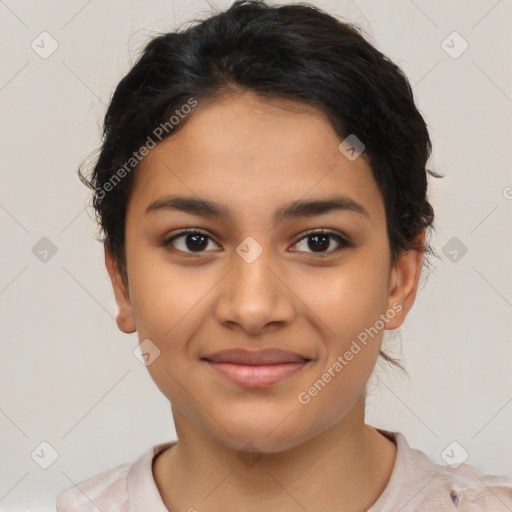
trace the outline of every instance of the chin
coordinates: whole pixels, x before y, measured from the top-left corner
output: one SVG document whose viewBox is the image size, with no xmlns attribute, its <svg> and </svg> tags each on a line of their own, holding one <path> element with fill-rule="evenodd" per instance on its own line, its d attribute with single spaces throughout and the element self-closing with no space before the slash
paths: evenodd
<svg viewBox="0 0 512 512">
<path fill-rule="evenodd" d="M 216 425 L 211 425 L 217 431 L 216 438 L 222 438 L 222 443 L 235 450 L 252 451 L 259 453 L 277 453 L 290 449 L 304 441 L 307 437 L 297 426 L 305 427 L 304 422 L 298 422 L 292 413 L 287 417 L 282 408 L 272 414 L 266 414 L 262 411 L 255 408 L 252 415 L 233 412 L 233 418 L 226 414 L 222 418 L 221 423 L 225 430 Z"/>
<path fill-rule="evenodd" d="M 234 435 L 234 437 L 224 436 L 221 441 L 227 446 L 237 452 L 241 458 L 244 453 L 251 454 L 257 457 L 262 454 L 276 454 L 293 448 L 301 443 L 301 440 L 290 437 L 290 432 L 286 435 L 281 437 L 273 436 L 269 439 L 268 432 L 255 433 L 251 432 L 244 433 L 240 431 L 240 435 Z"/>
</svg>

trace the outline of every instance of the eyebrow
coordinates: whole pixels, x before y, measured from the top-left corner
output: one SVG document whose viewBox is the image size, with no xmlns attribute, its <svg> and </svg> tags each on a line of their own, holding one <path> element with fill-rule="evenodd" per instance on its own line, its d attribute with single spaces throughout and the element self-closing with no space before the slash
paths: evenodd
<svg viewBox="0 0 512 512">
<path fill-rule="evenodd" d="M 328 198 L 308 200 L 300 199 L 289 203 L 279 208 L 274 214 L 274 222 L 278 222 L 293 218 L 304 217 L 310 217 L 327 213 L 333 211 L 347 211 L 356 213 L 369 219 L 369 215 L 367 211 L 361 204 L 346 196 L 340 195 L 335 195 Z M 202 198 L 181 196 L 166 196 L 151 203 L 145 210 L 145 214 L 152 212 L 170 210 L 175 210 L 199 216 L 216 217 L 225 219 L 232 217 L 232 212 L 228 206 Z"/>
</svg>

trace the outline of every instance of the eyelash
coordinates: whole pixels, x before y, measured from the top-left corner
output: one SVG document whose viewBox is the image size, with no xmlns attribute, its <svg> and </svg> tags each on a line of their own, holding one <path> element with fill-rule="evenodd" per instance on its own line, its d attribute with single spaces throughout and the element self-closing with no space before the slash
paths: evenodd
<svg viewBox="0 0 512 512">
<path fill-rule="evenodd" d="M 317 230 L 305 233 L 301 238 L 296 241 L 293 245 L 297 244 L 303 240 L 316 235 L 321 235 L 328 236 L 336 240 L 340 244 L 336 249 L 324 252 L 308 252 L 309 254 L 313 254 L 322 257 L 323 255 L 327 256 L 342 249 L 352 247 L 352 243 L 348 240 L 337 233 L 325 230 Z M 198 229 L 190 228 L 181 231 L 169 238 L 163 241 L 163 246 L 167 247 L 172 244 L 172 242 L 179 238 L 183 237 L 190 234 L 194 234 L 201 235 L 213 241 L 209 234 Z M 191 252 L 173 248 L 173 250 L 187 254 L 201 255 L 208 251 Z M 301 253 L 305 251 L 297 251 Z"/>
</svg>

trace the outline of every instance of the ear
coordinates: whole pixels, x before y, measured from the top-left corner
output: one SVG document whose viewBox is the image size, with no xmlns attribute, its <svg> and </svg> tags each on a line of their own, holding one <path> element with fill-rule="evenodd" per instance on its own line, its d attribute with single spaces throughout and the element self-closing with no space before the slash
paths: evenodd
<svg viewBox="0 0 512 512">
<path fill-rule="evenodd" d="M 105 244 L 104 248 L 105 252 L 105 264 L 109 274 L 112 284 L 118 309 L 116 320 L 118 328 L 123 332 L 128 334 L 136 331 L 136 327 L 131 302 L 127 288 L 120 274 L 117 261 L 112 253 Z"/>
<path fill-rule="evenodd" d="M 387 308 L 396 312 L 395 316 L 386 323 L 386 330 L 392 330 L 397 328 L 404 322 L 407 315 L 414 304 L 423 263 L 423 251 L 425 235 L 425 229 L 416 237 L 416 246 L 419 249 L 412 249 L 405 252 L 394 266 L 391 272 L 389 284 L 390 293 L 388 299 Z"/>
</svg>

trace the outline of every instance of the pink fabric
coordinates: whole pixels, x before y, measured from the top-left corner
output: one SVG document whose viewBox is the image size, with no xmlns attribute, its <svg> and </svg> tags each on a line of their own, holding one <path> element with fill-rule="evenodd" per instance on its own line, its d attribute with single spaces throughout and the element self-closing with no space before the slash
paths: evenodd
<svg viewBox="0 0 512 512">
<path fill-rule="evenodd" d="M 424 453 L 409 446 L 404 436 L 398 432 L 391 432 L 377 429 L 397 444 L 397 454 L 394 467 L 388 484 L 376 503 L 367 512 L 435 512 L 455 511 L 464 512 L 510 512 L 512 508 L 512 478 L 493 475 L 484 475 L 474 467 L 466 463 L 453 470 L 450 466 L 436 464 L 430 461 Z M 152 461 L 155 455 L 177 442 L 169 442 L 150 447 L 136 462 L 123 464 L 93 477 L 62 492 L 57 499 L 57 512 L 168 512 L 160 496 L 152 474 Z"/>
</svg>

